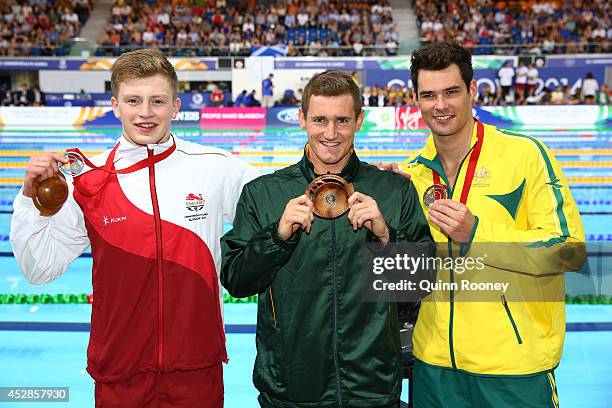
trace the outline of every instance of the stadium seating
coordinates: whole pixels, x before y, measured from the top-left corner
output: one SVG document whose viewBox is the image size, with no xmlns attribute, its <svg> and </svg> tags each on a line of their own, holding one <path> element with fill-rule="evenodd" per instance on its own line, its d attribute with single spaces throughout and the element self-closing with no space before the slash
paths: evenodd
<svg viewBox="0 0 612 408">
<path fill-rule="evenodd" d="M 419 31 L 422 41 L 431 41 L 454 40 L 471 49 L 474 55 L 513 55 L 529 53 L 536 54 L 593 53 L 611 52 L 612 28 L 610 21 L 610 2 L 595 0 L 516 1 L 464 0 L 443 1 L 415 0 L 415 10 Z"/>
<path fill-rule="evenodd" d="M 0 56 L 63 56 L 68 54 L 70 49 L 70 40 L 78 36 L 82 26 L 87 21 L 92 5 L 91 0 L 33 1 L 28 2 L 13 0 L 0 2 Z"/>
<path fill-rule="evenodd" d="M 329 1 L 320 4 L 304 1 L 259 2 L 255 5 L 248 2 L 202 1 L 154 1 L 136 0 L 128 2 L 116 0 L 112 7 L 111 15 L 104 31 L 100 36 L 96 52 L 97 56 L 114 56 L 131 49 L 147 46 L 159 47 L 170 55 L 189 56 L 250 55 L 253 47 L 263 46 L 284 45 L 288 48 L 287 55 L 385 55 L 385 44 L 389 38 L 397 38 L 390 7 L 386 1 L 358 0 L 349 2 L 341 1 Z"/>
</svg>

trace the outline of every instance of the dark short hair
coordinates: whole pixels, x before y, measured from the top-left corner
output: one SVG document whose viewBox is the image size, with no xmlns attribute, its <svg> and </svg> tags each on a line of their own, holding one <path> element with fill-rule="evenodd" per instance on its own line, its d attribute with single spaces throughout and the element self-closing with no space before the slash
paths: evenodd
<svg viewBox="0 0 612 408">
<path fill-rule="evenodd" d="M 350 75 L 341 71 L 333 70 L 327 70 L 323 72 L 315 74 L 309 81 L 304 89 L 301 105 L 301 108 L 306 118 L 311 96 L 339 96 L 347 94 L 352 95 L 355 115 L 356 119 L 361 112 L 363 104 L 360 89 Z"/>
<path fill-rule="evenodd" d="M 418 99 L 418 78 L 419 70 L 430 70 L 434 71 L 446 69 L 453 64 L 457 65 L 467 89 L 468 89 L 473 78 L 473 70 L 470 52 L 458 44 L 453 42 L 439 42 L 425 45 L 414 51 L 411 56 L 411 77 L 415 92 Z"/>
</svg>

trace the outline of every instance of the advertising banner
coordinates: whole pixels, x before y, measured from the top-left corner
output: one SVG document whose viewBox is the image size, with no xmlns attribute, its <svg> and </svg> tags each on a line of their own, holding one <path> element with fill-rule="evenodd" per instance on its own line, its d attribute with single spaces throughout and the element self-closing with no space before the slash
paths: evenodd
<svg viewBox="0 0 612 408">
<path fill-rule="evenodd" d="M 2 58 L 0 61 L 0 70 L 21 70 L 19 71 L 28 70 L 79 70 L 81 66 L 88 61 L 84 59 L 69 60 L 64 58 Z"/>
<path fill-rule="evenodd" d="M 364 121 L 362 126 L 362 130 L 383 130 L 408 129 L 409 127 L 398 128 L 396 123 L 398 114 L 395 107 L 364 107 Z M 267 110 L 266 125 L 269 128 L 286 128 L 299 129 L 298 115 L 299 109 L 297 106 L 287 106 L 283 107 L 275 107 Z M 415 108 L 418 118 L 420 118 L 420 112 Z M 403 113 L 408 108 L 399 108 Z M 405 121 L 409 120 L 406 117 Z"/>
<path fill-rule="evenodd" d="M 172 124 L 173 126 L 177 125 L 193 125 L 199 128 L 200 120 L 200 110 L 185 109 L 181 109 L 177 114 L 175 119 L 173 119 Z"/>
<path fill-rule="evenodd" d="M 186 126 L 199 128 L 200 122 L 200 110 L 181 109 L 177 114 L 175 119 L 172 120 L 172 126 Z M 111 108 L 108 107 L 104 108 L 95 108 L 98 109 L 103 109 L 104 115 L 86 120 L 81 125 L 87 127 L 106 126 L 114 126 L 118 127 L 121 126 L 120 120 L 116 118 Z"/>
<path fill-rule="evenodd" d="M 561 87 L 568 85 L 572 91 L 581 86 L 583 78 L 585 77 L 587 72 L 591 72 L 600 84 L 604 82 L 605 72 L 605 66 L 601 65 L 595 65 L 588 68 L 588 71 L 584 69 L 550 68 L 539 68 L 539 78 L 536 90 L 537 93 L 541 93 L 546 89 L 551 89 L 557 86 Z M 390 88 L 395 85 L 402 87 L 406 86 L 413 88 L 410 78 L 410 70 L 366 70 L 365 85 L 371 87 L 375 85 L 382 87 L 386 86 Z M 474 78 L 477 82 L 480 90 L 484 84 L 488 84 L 495 93 L 497 89 L 497 74 L 498 70 L 492 69 L 474 70 Z"/>
<path fill-rule="evenodd" d="M 274 69 L 311 69 L 324 70 L 328 69 L 343 70 L 356 70 L 364 68 L 364 63 L 362 60 L 352 59 L 307 59 L 300 58 L 296 59 L 276 59 L 274 62 Z M 373 63 L 372 68 L 377 67 Z"/>
<path fill-rule="evenodd" d="M 241 108 L 227 107 L 220 107 L 214 108 L 210 107 L 208 108 L 202 108 L 200 112 L 200 125 L 201 129 L 209 129 L 218 130 L 231 129 L 235 130 L 244 129 L 244 130 L 251 129 L 262 129 L 266 127 L 266 109 L 258 107 L 245 107 Z"/>
<path fill-rule="evenodd" d="M 362 126 L 362 130 L 366 131 L 379 130 L 395 130 L 395 107 L 364 107 L 364 118 Z"/>
<path fill-rule="evenodd" d="M 84 106 L 95 106 L 94 100 L 91 96 L 87 95 L 82 96 L 78 94 L 64 93 L 45 93 L 45 106 L 58 106 L 62 107 L 75 106 L 79 107 Z M 109 105 L 110 107 L 110 100 Z"/>
<path fill-rule="evenodd" d="M 267 110 L 266 119 L 266 128 L 290 128 L 297 129 L 299 126 L 298 116 L 299 108 L 296 106 L 284 106 L 282 107 L 277 107 L 271 108 Z"/>
<path fill-rule="evenodd" d="M 111 101 L 112 93 L 45 93 L 45 106 L 111 106 Z M 180 93 L 177 95 L 181 101 L 181 110 L 189 110 L 198 111 L 204 107 L 210 106 L 210 92 L 195 92 L 191 93 Z M 224 95 L 224 102 L 231 102 L 231 93 L 227 91 Z"/>
<path fill-rule="evenodd" d="M 562 129 L 603 127 L 611 121 L 612 108 L 608 106 L 586 105 L 524 105 L 520 106 L 473 106 L 473 116 L 486 123 L 503 128 L 513 129 L 530 128 L 548 128 Z M 401 106 L 399 107 L 366 107 L 364 122 L 362 127 L 363 131 L 388 130 L 428 130 L 426 125 L 417 106 Z M 298 128 L 298 107 L 276 107 L 268 110 L 266 121 L 266 128 Z"/>
<path fill-rule="evenodd" d="M 181 108 L 184 109 L 199 110 L 202 108 L 211 106 L 211 92 L 204 92 L 180 93 L 179 92 L 178 96 L 181 100 Z M 224 96 L 223 105 L 226 106 L 232 102 L 232 96 L 231 92 L 224 92 Z"/>
<path fill-rule="evenodd" d="M 418 107 L 414 106 L 404 106 L 395 108 L 395 129 L 402 130 L 411 130 L 426 129 L 425 121 L 424 123 L 421 113 Z"/>
<path fill-rule="evenodd" d="M 0 126 L 19 126 L 24 127 L 47 126 L 83 126 L 98 119 L 103 118 L 109 113 L 114 117 L 111 108 L 91 107 L 0 107 Z"/>
<path fill-rule="evenodd" d="M 121 124 L 114 114 L 111 107 L 85 107 L 69 106 L 67 107 L 0 107 L 0 126 L 14 126 L 30 128 L 39 126 L 78 127 L 113 126 L 119 127 Z M 180 125 L 186 125 L 199 127 L 200 119 L 200 111 L 186 110 L 180 110 L 173 122 L 173 126 Z"/>
<path fill-rule="evenodd" d="M 116 58 L 97 58 L 4 58 L 0 59 L 0 70 L 98 70 L 109 71 Z M 177 71 L 201 71 L 216 70 L 217 66 L 217 58 L 169 58 L 169 60 L 174 66 Z"/>
<path fill-rule="evenodd" d="M 604 105 L 522 105 L 520 106 L 474 106 L 473 111 L 474 116 L 483 122 L 503 128 L 520 130 L 543 128 L 556 129 L 599 128 L 610 126 L 612 107 Z M 173 126 L 185 125 L 204 129 L 225 130 L 258 130 L 266 128 L 298 129 L 298 107 L 288 106 L 268 109 L 258 107 L 248 108 L 220 107 L 214 108 L 210 107 L 199 110 L 181 109 L 173 121 Z M 24 128 L 33 128 L 39 126 L 75 127 L 120 126 L 120 122 L 115 116 L 111 107 L 71 107 L 0 107 L 0 126 L 16 126 Z M 419 109 L 415 106 L 401 106 L 399 107 L 364 107 L 364 119 L 362 130 L 366 131 L 391 130 L 427 130 Z"/>
<path fill-rule="evenodd" d="M 287 56 L 287 47 L 284 45 L 280 45 L 276 46 L 251 46 L 251 56 Z"/>
<path fill-rule="evenodd" d="M 474 108 L 476 116 L 484 122 L 501 127 L 523 128 L 532 128 L 537 127 L 559 129 L 586 128 L 605 126 L 610 117 L 612 107 L 603 105 L 540 105 L 522 106 L 486 106 Z"/>
<path fill-rule="evenodd" d="M 546 60 L 547 67 L 552 68 L 591 68 L 594 66 L 608 66 L 612 65 L 612 58 L 609 54 L 605 55 L 587 55 L 583 56 L 560 57 L 548 57 Z"/>
<path fill-rule="evenodd" d="M 548 89 L 553 89 L 557 86 L 561 87 L 568 85 L 573 93 L 577 88 L 582 86 L 582 81 L 588 72 L 592 73 L 595 79 L 602 85 L 605 81 L 605 69 L 612 64 L 612 59 L 608 56 L 598 56 L 582 57 L 570 56 L 559 58 L 549 56 L 547 57 L 536 57 L 539 78 L 536 90 L 538 95 Z M 364 85 L 371 87 L 375 85 L 382 87 L 386 86 L 390 88 L 394 85 L 413 87 L 410 79 L 409 60 L 394 60 L 380 60 L 377 67 L 370 64 L 364 64 Z M 488 84 L 495 93 L 497 89 L 497 78 L 498 70 L 508 58 L 473 57 L 474 75 L 480 89 L 484 84 Z M 518 58 L 512 56 L 513 66 L 517 66 Z"/>
</svg>

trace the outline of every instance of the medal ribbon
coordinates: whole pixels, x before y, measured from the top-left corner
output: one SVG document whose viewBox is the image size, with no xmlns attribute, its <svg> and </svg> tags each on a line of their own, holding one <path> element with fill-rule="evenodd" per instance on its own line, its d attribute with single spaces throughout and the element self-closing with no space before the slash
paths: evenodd
<svg viewBox="0 0 612 408">
<path fill-rule="evenodd" d="M 111 173 L 118 174 L 125 174 L 137 171 L 146 167 L 149 167 L 166 158 L 176 150 L 176 142 L 168 149 L 160 154 L 148 157 L 134 164 L 123 169 L 113 169 L 114 165 L 113 161 L 115 156 L 116 151 L 119 145 L 119 141 L 111 151 L 104 166 L 96 166 L 77 148 L 66 149 L 70 152 L 76 152 L 83 157 L 85 164 L 92 169 L 101 170 Z"/>
<path fill-rule="evenodd" d="M 120 143 L 118 142 L 111 151 L 104 166 L 97 166 L 90 161 L 78 148 L 67 149 L 67 151 L 74 152 L 81 155 L 86 165 L 92 169 L 97 170 L 101 170 L 106 173 L 106 177 L 99 182 L 98 188 L 94 191 L 79 187 L 80 184 L 78 176 L 75 177 L 75 186 L 84 197 L 92 197 L 98 193 L 103 188 L 107 181 L 110 174 L 125 174 L 137 171 L 146 167 L 151 166 L 160 161 L 166 158 L 176 150 L 176 142 L 167 150 L 157 155 L 149 157 L 123 169 L 118 170 L 114 168 L 114 157 Z"/>
<path fill-rule="evenodd" d="M 476 167 L 483 143 L 484 135 L 484 127 L 482 123 L 476 120 L 477 130 L 477 141 L 470 156 L 465 178 L 460 199 L 460 203 L 466 204 L 469 193 L 475 172 Z M 443 185 L 441 182 L 441 178 L 438 172 L 432 169 L 432 173 L 433 183 Z M 449 186 L 445 186 L 448 192 Z"/>
</svg>

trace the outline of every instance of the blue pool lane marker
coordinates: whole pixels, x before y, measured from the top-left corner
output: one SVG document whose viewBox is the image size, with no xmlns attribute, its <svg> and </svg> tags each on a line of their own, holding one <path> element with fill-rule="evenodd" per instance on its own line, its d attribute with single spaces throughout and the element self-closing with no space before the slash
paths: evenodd
<svg viewBox="0 0 612 408">
<path fill-rule="evenodd" d="M 41 331 L 64 332 L 88 332 L 90 329 L 90 323 L 60 322 L 0 322 L 0 330 L 5 331 Z M 612 322 L 575 322 L 566 324 L 566 330 L 569 332 L 587 332 L 612 331 Z M 231 324 L 225 326 L 226 333 L 235 334 L 254 334 L 256 330 L 256 325 L 244 324 Z"/>
</svg>

